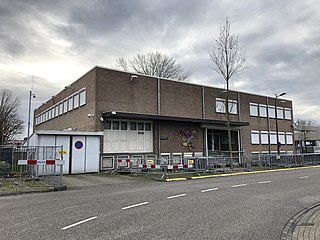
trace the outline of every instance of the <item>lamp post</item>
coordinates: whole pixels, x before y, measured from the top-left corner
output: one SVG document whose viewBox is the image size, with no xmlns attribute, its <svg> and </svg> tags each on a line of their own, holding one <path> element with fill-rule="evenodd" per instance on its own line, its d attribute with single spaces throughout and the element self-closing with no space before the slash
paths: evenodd
<svg viewBox="0 0 320 240">
<path fill-rule="evenodd" d="M 28 121 L 27 136 L 27 147 L 29 147 L 29 142 L 30 132 L 30 128 L 31 122 L 30 124 L 31 110 L 31 101 L 32 97 L 34 98 L 37 96 L 31 92 L 33 91 L 29 91 L 29 100 L 28 115 Z"/>
<path fill-rule="evenodd" d="M 275 94 L 275 112 L 276 128 L 276 133 L 277 149 L 277 159 L 281 158 L 280 157 L 280 149 L 281 143 L 279 141 L 278 123 L 277 108 L 277 101 L 278 97 L 284 96 L 286 94 L 284 91 L 283 93 L 277 94 Z"/>
</svg>

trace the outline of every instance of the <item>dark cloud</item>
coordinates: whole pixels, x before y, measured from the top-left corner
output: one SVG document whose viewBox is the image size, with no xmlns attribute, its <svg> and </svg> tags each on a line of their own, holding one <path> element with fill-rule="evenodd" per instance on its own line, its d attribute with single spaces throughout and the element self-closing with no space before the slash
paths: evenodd
<svg viewBox="0 0 320 240">
<path fill-rule="evenodd" d="M 248 56 L 247 64 L 249 68 L 232 79 L 232 87 L 237 90 L 274 96 L 274 93 L 285 91 L 288 98 L 294 100 L 295 114 L 320 121 L 320 115 L 315 111 L 307 110 L 310 106 L 319 108 L 320 97 L 316 91 L 319 87 L 320 63 L 320 13 L 320 3 L 315 0 L 298 1 L 256 0 L 243 1 L 181 0 L 91 0 L 55 0 L 2 0 L 0 4 L 0 55 L 2 59 L 0 66 L 0 83 L 8 88 L 15 89 L 18 95 L 25 97 L 25 82 L 24 77 L 19 76 L 19 81 L 15 80 L 6 81 L 4 77 L 8 75 L 9 70 L 14 72 L 21 71 L 29 76 L 33 74 L 42 79 L 36 84 L 42 88 L 35 89 L 43 98 L 37 98 L 39 104 L 58 92 L 57 82 L 65 83 L 66 78 L 69 84 L 95 65 L 113 66 L 117 57 L 130 57 L 141 52 L 160 51 L 172 56 L 187 69 L 193 72 L 191 82 L 221 87 L 225 86 L 223 79 L 213 71 L 208 53 L 219 33 L 219 28 L 224 22 L 224 18 L 228 16 L 231 22 L 231 31 L 239 36 L 240 45 Z"/>
</svg>

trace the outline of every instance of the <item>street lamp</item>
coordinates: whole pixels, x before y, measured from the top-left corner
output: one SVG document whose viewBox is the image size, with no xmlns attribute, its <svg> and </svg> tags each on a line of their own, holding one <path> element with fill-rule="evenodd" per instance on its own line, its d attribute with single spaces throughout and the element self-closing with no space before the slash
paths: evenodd
<svg viewBox="0 0 320 240">
<path fill-rule="evenodd" d="M 284 91 L 283 93 L 277 94 L 275 94 L 275 112 L 276 128 L 276 133 L 277 149 L 277 159 L 281 158 L 280 157 L 280 149 L 281 143 L 279 141 L 278 123 L 277 108 L 277 101 L 278 97 L 284 96 L 286 94 Z"/>
<path fill-rule="evenodd" d="M 31 108 L 31 99 L 36 97 L 36 95 L 31 92 L 33 91 L 29 91 L 29 101 L 28 116 L 28 121 L 27 136 L 27 147 L 29 147 L 29 142 L 30 132 L 30 128 L 31 122 L 30 124 Z"/>
</svg>

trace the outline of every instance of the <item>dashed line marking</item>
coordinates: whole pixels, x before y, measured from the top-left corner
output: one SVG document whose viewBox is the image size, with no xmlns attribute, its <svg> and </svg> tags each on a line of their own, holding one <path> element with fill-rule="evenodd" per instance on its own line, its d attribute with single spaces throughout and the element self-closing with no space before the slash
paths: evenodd
<svg viewBox="0 0 320 240">
<path fill-rule="evenodd" d="M 307 176 L 298 177 L 301 179 L 305 179 L 310 177 L 308 176 Z"/>
<path fill-rule="evenodd" d="M 201 193 L 203 193 L 213 191 L 218 190 L 218 188 L 214 188 L 210 189 L 206 189 L 201 191 Z"/>
<path fill-rule="evenodd" d="M 65 227 L 61 228 L 61 230 L 65 230 L 70 228 L 81 224 L 95 219 L 98 217 L 96 216 L 89 218 L 75 223 Z"/>
<path fill-rule="evenodd" d="M 248 185 L 246 184 L 241 184 L 237 185 L 233 185 L 232 188 L 241 187 Z"/>
<path fill-rule="evenodd" d="M 176 195 L 167 197 L 167 199 L 169 199 L 181 197 L 186 196 L 186 194 L 178 194 L 180 195 Z"/>
<path fill-rule="evenodd" d="M 261 181 L 263 182 L 258 182 L 258 184 L 264 184 L 272 182 L 270 181 Z"/>
<path fill-rule="evenodd" d="M 144 205 L 149 204 L 149 202 L 144 202 L 140 203 L 128 206 L 122 208 L 122 210 L 124 210 L 136 207 Z"/>
</svg>

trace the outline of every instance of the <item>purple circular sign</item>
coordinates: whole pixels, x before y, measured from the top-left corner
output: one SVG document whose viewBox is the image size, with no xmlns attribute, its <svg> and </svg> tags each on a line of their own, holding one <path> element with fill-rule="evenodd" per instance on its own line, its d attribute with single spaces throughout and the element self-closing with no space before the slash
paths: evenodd
<svg viewBox="0 0 320 240">
<path fill-rule="evenodd" d="M 83 145 L 82 141 L 76 141 L 75 143 L 75 147 L 76 149 L 80 149 L 84 146 Z"/>
</svg>

